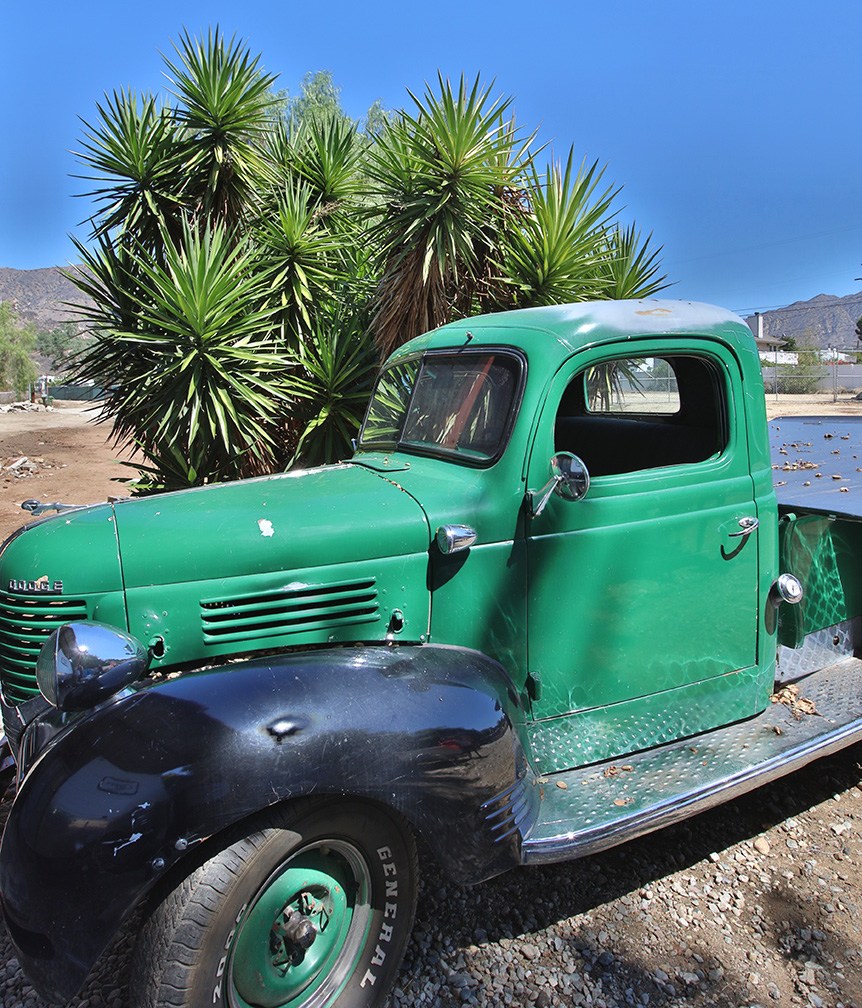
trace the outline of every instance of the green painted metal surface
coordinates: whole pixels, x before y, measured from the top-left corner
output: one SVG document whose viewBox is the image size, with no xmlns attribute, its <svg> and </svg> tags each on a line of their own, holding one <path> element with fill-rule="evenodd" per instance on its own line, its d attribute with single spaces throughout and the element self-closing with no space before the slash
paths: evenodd
<svg viewBox="0 0 862 1008">
<path fill-rule="evenodd" d="M 524 492 L 519 453 L 508 454 L 491 469 L 477 469 L 437 459 L 413 457 L 406 468 L 392 476 L 405 491 L 421 501 L 431 533 L 444 524 L 466 524 L 477 531 L 477 542 L 470 550 L 444 557 L 434 548 L 428 554 L 428 583 L 431 590 L 430 637 L 431 642 L 474 648 L 501 662 L 522 685 L 526 667 L 526 616 L 525 603 L 526 574 L 522 506 Z"/>
<path fill-rule="evenodd" d="M 732 723 L 757 713 L 763 708 L 758 702 L 758 669 L 749 668 L 601 707 L 578 711 L 568 715 L 533 722 L 528 728 L 531 746 L 538 770 L 544 773 L 595 763 L 623 754 L 649 749 L 675 739 L 692 736 L 715 724 L 718 715 L 721 723 Z"/>
<path fill-rule="evenodd" d="M 232 949 L 230 979 L 234 1003 L 242 1008 L 288 1008 L 311 1004 L 315 993 L 343 984 L 362 944 L 367 939 L 368 915 L 364 902 L 368 897 L 367 871 L 356 875 L 346 860 L 334 855 L 323 847 L 300 852 L 292 858 L 283 872 L 271 881 L 259 895 L 237 929 Z M 300 952 L 285 934 L 285 922 L 291 914 L 301 915 L 315 927 L 316 935 L 310 947 Z"/>
<path fill-rule="evenodd" d="M 757 636 L 758 534 L 735 541 L 741 518 L 755 514 L 744 413 L 730 408 L 725 447 L 703 461 L 597 476 L 585 501 L 569 503 L 554 496 L 543 515 L 531 522 L 528 547 L 529 579 L 530 665 L 542 673 L 543 698 L 533 709 L 541 717 L 610 704 L 641 695 L 668 690 L 755 665 Z M 741 377 L 735 361 L 720 346 L 692 338 L 687 346 L 723 366 L 721 389 L 732 405 L 741 399 Z M 547 462 L 553 452 L 553 423 L 544 410 L 530 469 L 530 486 L 546 480 Z M 578 355 L 559 373 L 546 401 L 554 411 L 571 376 L 604 357 L 602 351 Z M 637 351 L 639 355 L 672 351 L 667 340 L 645 340 Z M 593 447 L 575 441 L 570 448 L 577 454 Z"/>
<path fill-rule="evenodd" d="M 429 601 L 426 580 L 429 533 L 424 514 L 414 499 L 387 476 L 367 467 L 343 465 L 121 503 L 116 509 L 131 632 L 149 645 L 158 644 L 154 665 L 162 667 L 203 658 L 277 647 L 386 638 L 395 610 L 401 615 L 394 639 L 418 641 L 427 637 Z"/>
<path fill-rule="evenodd" d="M 252 574 L 241 573 L 228 577 L 127 589 L 126 597 L 130 632 L 156 651 L 151 664 L 156 668 L 273 648 L 385 639 L 393 626 L 393 614 L 400 613 L 397 631 L 392 629 L 391 640 L 417 642 L 428 637 L 429 592 L 426 585 L 427 549 L 419 554 Z"/>
<path fill-rule="evenodd" d="M 469 557 L 436 564 L 448 574 L 432 584 L 432 640 L 470 643 L 504 661 L 522 686 L 532 672 L 536 739 L 562 736 L 579 744 L 541 750 L 545 769 L 560 769 L 573 759 L 587 762 L 748 716 L 767 704 L 774 670 L 774 635 L 763 616 L 776 562 L 776 515 L 759 364 L 749 329 L 721 310 L 664 302 L 535 309 L 454 323 L 403 347 L 396 360 L 430 348 L 516 345 L 525 352 L 529 367 L 522 408 L 504 458 L 492 469 L 478 474 L 413 458 L 398 480 L 424 504 L 432 530 L 442 522 L 466 522 L 479 534 Z M 554 495 L 542 516 L 525 521 L 521 495 L 546 483 L 550 456 L 561 447 L 589 456 L 590 444 L 555 444 L 556 413 L 569 381 L 586 368 L 619 357 L 682 354 L 698 354 L 714 371 L 724 423 L 723 444 L 702 461 L 598 476 L 583 502 L 567 503 Z M 633 730 L 632 721 L 661 711 L 661 732 Z M 738 540 L 740 518 L 757 517 L 758 532 Z M 515 583 L 527 586 L 524 605 L 510 596 Z M 499 603 L 499 584 L 509 584 L 509 600 Z M 410 458 L 409 451 L 393 452 L 389 460 Z"/>
<path fill-rule="evenodd" d="M 611 443 L 598 452 L 592 443 L 569 442 L 553 444 L 554 428 L 543 410 L 529 472 L 529 486 L 541 485 L 553 450 L 563 447 L 591 458 L 595 476 L 586 500 L 570 504 L 554 496 L 543 514 L 530 522 L 528 533 L 529 668 L 541 676 L 542 692 L 532 711 L 540 719 L 571 715 L 567 733 L 575 732 L 588 741 L 579 761 L 591 762 L 617 755 L 626 738 L 629 751 L 747 716 L 766 705 L 771 674 L 757 675 L 761 537 L 774 535 L 774 507 L 760 507 L 754 498 L 741 365 L 729 348 L 716 341 L 690 337 L 685 350 L 710 365 L 724 416 L 723 438 L 716 452 L 707 443 L 702 460 L 638 469 L 639 464 L 652 465 Z M 547 404 L 555 411 L 572 376 L 608 359 L 607 346 L 578 353 L 562 367 L 548 391 Z M 659 732 L 632 731 L 619 723 L 621 703 L 634 711 L 635 719 L 660 706 Z M 644 337 L 632 351 L 640 358 L 679 352 L 672 340 Z M 649 454 L 668 428 L 658 425 L 637 452 Z M 763 526 L 750 536 L 739 537 L 741 519 L 757 518 Z M 563 769 L 574 755 L 562 746 L 551 769 Z M 734 676 L 734 688 L 717 688 L 712 681 Z"/>
<path fill-rule="evenodd" d="M 862 550 L 862 522 L 819 515 L 801 515 L 789 514 L 783 518 L 780 527 L 780 552 L 782 569 L 794 574 L 801 582 L 804 592 L 802 602 L 796 606 L 782 605 L 779 620 L 779 642 L 788 646 L 797 646 L 805 635 L 862 615 L 862 572 L 859 561 Z"/>
<path fill-rule="evenodd" d="M 208 487 L 118 503 L 115 508 L 126 588 L 262 574 L 428 552 L 428 527 L 419 504 L 388 479 L 372 471 L 348 464 Z"/>
<path fill-rule="evenodd" d="M 58 515 L 41 521 L 8 542 L 0 560 L 0 688 L 6 702 L 15 705 L 25 702 L 38 694 L 35 677 L 35 663 L 45 638 L 65 622 L 91 618 L 126 630 L 126 612 L 113 511 L 108 504 Z"/>
<path fill-rule="evenodd" d="M 348 464 L 119 503 L 40 525 L 8 546 L 0 571 L 3 579 L 53 577 L 108 623 L 122 621 L 118 599 L 125 598 L 128 629 L 156 650 L 154 664 L 165 668 L 253 650 L 356 640 L 423 640 L 474 648 L 500 660 L 532 703 L 534 741 L 545 769 L 562 769 L 568 759 L 597 760 L 661 740 L 634 724 L 659 719 L 661 739 L 701 730 L 753 713 L 767 703 L 774 665 L 774 621 L 767 620 L 766 596 L 777 569 L 777 520 L 759 364 L 750 331 L 738 318 L 719 309 L 669 300 L 560 306 L 473 318 L 440 328 L 397 350 L 391 362 L 409 362 L 427 351 L 440 351 L 477 377 L 465 400 L 471 405 L 485 381 L 516 382 L 519 408 L 495 449 L 482 453 L 474 423 L 469 447 L 455 445 L 463 424 L 434 432 L 434 417 L 411 416 L 404 440 L 386 444 L 387 404 L 377 404 L 376 429 Z M 708 446 L 694 457 L 671 456 L 668 463 L 642 460 L 684 426 L 668 416 L 632 429 L 609 450 L 586 424 L 615 418 L 589 407 L 581 408 L 582 436 L 566 442 L 566 398 L 591 371 L 621 361 L 658 361 L 700 374 L 714 399 L 712 421 L 693 422 L 682 432 Z M 553 494 L 543 514 L 530 518 L 529 494 L 546 484 L 551 456 L 562 448 L 583 455 L 594 477 L 587 499 L 570 503 Z M 432 544 L 438 526 L 468 524 L 478 537 L 470 550 L 443 557 Z M 411 364 L 391 374 L 387 395 L 410 405 L 401 385 L 419 370 Z M 760 528 L 742 539 L 734 536 L 743 518 L 758 518 Z M 523 362 L 497 373 L 498 355 Z M 629 453 L 621 471 L 606 460 Z"/>
</svg>

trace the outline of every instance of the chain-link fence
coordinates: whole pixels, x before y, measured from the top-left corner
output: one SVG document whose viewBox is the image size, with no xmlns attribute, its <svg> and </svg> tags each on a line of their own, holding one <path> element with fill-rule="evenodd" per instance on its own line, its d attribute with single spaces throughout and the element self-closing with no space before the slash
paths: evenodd
<svg viewBox="0 0 862 1008">
<path fill-rule="evenodd" d="M 828 348 L 820 350 L 779 351 L 760 352 L 766 396 L 778 399 L 804 395 L 820 394 L 835 401 L 862 393 L 862 355 L 856 349 Z"/>
<path fill-rule="evenodd" d="M 101 399 L 105 395 L 105 390 L 100 387 L 95 386 L 73 385 L 51 385 L 48 389 L 48 395 L 55 399 L 71 401 L 88 401 Z"/>
<path fill-rule="evenodd" d="M 79 401 L 89 401 L 102 399 L 105 394 L 105 390 L 99 387 L 78 385 L 48 385 L 47 391 L 44 384 L 38 383 L 20 391 L 0 391 L 0 405 L 24 402 L 44 402 L 48 400 Z"/>
</svg>

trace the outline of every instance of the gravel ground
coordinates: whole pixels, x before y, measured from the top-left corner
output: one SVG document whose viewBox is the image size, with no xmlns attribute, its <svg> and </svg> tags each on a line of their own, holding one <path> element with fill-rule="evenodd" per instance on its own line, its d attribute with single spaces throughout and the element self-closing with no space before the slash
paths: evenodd
<svg viewBox="0 0 862 1008">
<path fill-rule="evenodd" d="M 471 890 L 449 883 L 426 858 L 423 863 L 423 881 L 413 938 L 391 1001 L 392 1008 L 477 1006 L 597 1006 L 660 1005 L 862 1008 L 862 746 L 856 746 L 738 800 L 653 835 L 580 861 L 542 868 L 520 869 Z M 126 935 L 103 958 L 81 994 L 70 1003 L 75 1008 L 124 1008 L 123 990 L 130 939 Z M 28 985 L 4 935 L 0 943 L 0 1008 L 42 1008 L 43 1003 Z"/>
<path fill-rule="evenodd" d="M 616 1005 L 768 1006 L 795 1005 L 862 1008 L 862 872 L 860 868 L 862 813 L 862 747 L 856 747 L 745 797 L 652 836 L 580 861 L 546 868 L 524 869 L 467 892 L 429 874 L 413 939 L 393 1005 L 438 1005 L 444 1008 L 462 1003 L 493 1006 Z"/>
</svg>

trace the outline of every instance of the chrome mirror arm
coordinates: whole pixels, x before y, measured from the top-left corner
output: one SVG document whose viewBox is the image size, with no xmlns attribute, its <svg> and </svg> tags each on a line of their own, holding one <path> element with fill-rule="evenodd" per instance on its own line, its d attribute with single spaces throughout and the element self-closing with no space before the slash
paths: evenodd
<svg viewBox="0 0 862 1008">
<path fill-rule="evenodd" d="M 550 459 L 549 468 L 551 479 L 538 491 L 527 491 L 526 497 L 529 502 L 529 516 L 535 518 L 541 515 L 552 495 L 556 493 L 566 501 L 579 501 L 586 495 L 590 484 L 590 477 L 585 465 L 580 458 L 570 452 L 558 452 Z"/>
<path fill-rule="evenodd" d="M 562 473 L 556 473 L 551 478 L 547 484 L 539 491 L 527 491 L 530 504 L 530 517 L 534 518 L 541 515 L 556 488 L 563 479 Z"/>
</svg>

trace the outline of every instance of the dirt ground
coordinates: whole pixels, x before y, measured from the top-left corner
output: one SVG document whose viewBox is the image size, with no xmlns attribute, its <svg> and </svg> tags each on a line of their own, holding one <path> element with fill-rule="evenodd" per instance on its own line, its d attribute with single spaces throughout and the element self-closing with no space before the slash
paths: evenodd
<svg viewBox="0 0 862 1008">
<path fill-rule="evenodd" d="M 33 499 L 51 503 L 88 504 L 106 500 L 110 497 L 128 496 L 128 491 L 120 480 L 135 476 L 135 471 L 120 463 L 130 455 L 117 452 L 109 442 L 109 426 L 94 423 L 95 412 L 90 404 L 67 403 L 52 409 L 0 412 L 0 542 L 32 518 L 20 508 L 23 501 Z M 15 463 L 22 458 L 27 460 L 15 467 Z"/>
</svg>

